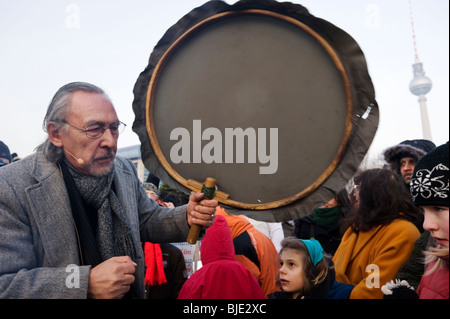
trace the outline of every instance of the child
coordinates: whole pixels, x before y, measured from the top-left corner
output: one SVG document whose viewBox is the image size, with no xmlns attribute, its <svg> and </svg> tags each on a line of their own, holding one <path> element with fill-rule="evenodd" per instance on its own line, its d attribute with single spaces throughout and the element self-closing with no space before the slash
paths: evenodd
<svg viewBox="0 0 450 319">
<path fill-rule="evenodd" d="M 420 299 L 449 299 L 449 293 L 449 196 L 449 142 L 434 149 L 421 158 L 415 167 L 411 180 L 410 189 L 415 205 L 419 206 L 424 211 L 424 220 L 423 227 L 425 231 L 429 232 L 432 238 L 433 244 L 426 249 L 424 258 L 427 268 L 416 291 Z M 402 285 L 397 282 L 390 282 L 384 286 L 385 299 L 392 298 L 396 298 L 400 299 L 407 298 L 402 292 Z"/>
<path fill-rule="evenodd" d="M 247 268 L 242 264 L 235 260 L 235 253 L 230 230 L 226 220 L 223 216 L 217 215 L 213 225 L 207 229 L 205 237 L 202 239 L 200 248 L 203 267 L 196 271 L 192 275 L 184 284 L 178 296 L 179 299 L 265 299 L 265 296 L 257 280 Z"/>
<path fill-rule="evenodd" d="M 222 215 L 225 218 L 230 230 L 233 242 L 235 254 L 235 259 L 244 265 L 258 280 L 265 295 L 268 295 L 279 290 L 276 284 L 277 262 L 276 260 L 278 253 L 272 241 L 265 235 L 254 227 L 244 215 L 229 215 L 224 208 L 218 206 L 216 209 L 216 216 Z"/>
<path fill-rule="evenodd" d="M 449 144 L 447 143 L 438 147 L 424 156 L 417 164 L 411 182 L 411 193 L 414 199 L 414 203 L 423 209 L 424 213 L 424 222 L 423 226 L 425 230 L 430 232 L 435 244 L 425 252 L 425 261 L 428 265 L 427 270 L 422 278 L 417 291 L 421 299 L 449 299 L 449 198 Z"/>
<path fill-rule="evenodd" d="M 324 298 L 334 283 L 334 272 L 329 266 L 328 262 L 323 255 L 323 250 L 319 242 L 316 239 L 304 240 L 291 236 L 284 239 L 281 243 L 281 249 L 279 254 L 280 268 L 278 272 L 278 283 L 281 287 L 282 291 L 273 293 L 268 296 L 269 299 L 315 299 Z"/>
</svg>

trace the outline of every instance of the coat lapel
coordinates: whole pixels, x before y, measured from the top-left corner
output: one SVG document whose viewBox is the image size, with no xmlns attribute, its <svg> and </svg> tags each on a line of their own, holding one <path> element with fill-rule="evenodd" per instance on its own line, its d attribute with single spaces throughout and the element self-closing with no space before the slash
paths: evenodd
<svg viewBox="0 0 450 319">
<path fill-rule="evenodd" d="M 44 260 L 45 265 L 67 265 L 73 263 L 78 264 L 79 261 L 77 239 L 71 209 L 70 203 L 62 175 L 58 167 L 38 157 L 35 163 L 33 173 L 38 183 L 30 187 L 26 191 L 30 207 L 38 228 L 45 255 Z"/>
<path fill-rule="evenodd" d="M 339 281 L 346 283 L 351 283 L 351 281 L 348 277 L 350 267 L 351 268 L 354 261 L 360 254 L 366 254 L 370 253 L 369 243 L 377 234 L 382 227 L 381 225 L 372 229 L 367 232 L 360 232 L 358 233 L 354 232 L 349 228 L 344 235 L 337 251 L 333 259 L 335 266 L 336 274 L 339 274 Z"/>
<path fill-rule="evenodd" d="M 351 258 L 350 260 L 352 261 L 361 253 L 363 249 L 369 247 L 369 243 L 378 233 L 383 226 L 384 225 L 380 225 L 378 226 L 373 228 L 366 232 L 360 232 L 357 234 L 353 233 L 352 236 L 356 236 L 353 249 L 352 252 Z"/>
</svg>

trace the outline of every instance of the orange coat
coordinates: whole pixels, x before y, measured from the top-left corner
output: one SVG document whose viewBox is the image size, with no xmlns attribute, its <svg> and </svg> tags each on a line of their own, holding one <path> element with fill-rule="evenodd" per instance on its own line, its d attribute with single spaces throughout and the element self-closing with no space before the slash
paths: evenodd
<svg viewBox="0 0 450 319">
<path fill-rule="evenodd" d="M 277 262 L 277 258 L 278 254 L 275 247 L 270 239 L 265 235 L 259 231 L 242 215 L 228 215 L 222 207 L 216 207 L 216 215 L 220 215 L 225 217 L 229 226 L 233 240 L 237 237 L 245 232 L 247 232 L 256 251 L 259 262 L 259 267 L 247 257 L 236 252 L 236 260 L 244 264 L 259 281 L 262 289 L 266 296 L 269 294 L 280 290 L 276 284 L 276 277 L 279 268 Z"/>
<path fill-rule="evenodd" d="M 343 283 L 355 285 L 350 296 L 351 299 L 383 299 L 383 294 L 381 291 L 381 286 L 394 279 L 402 265 L 408 260 L 414 247 L 416 240 L 420 237 L 420 233 L 414 224 L 406 220 L 398 219 L 387 225 L 382 225 L 375 227 L 369 231 L 356 233 L 350 228 L 346 231 L 338 248 L 333 258 L 336 275 L 336 280 Z"/>
</svg>

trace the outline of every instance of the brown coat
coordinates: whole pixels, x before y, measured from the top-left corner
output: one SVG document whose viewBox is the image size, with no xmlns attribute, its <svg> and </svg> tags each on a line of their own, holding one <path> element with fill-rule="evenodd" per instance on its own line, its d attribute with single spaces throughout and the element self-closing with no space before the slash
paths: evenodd
<svg viewBox="0 0 450 319">
<path fill-rule="evenodd" d="M 406 220 L 398 219 L 387 225 L 382 225 L 375 227 L 369 231 L 356 233 L 350 228 L 345 232 L 340 245 L 333 258 L 336 274 L 336 280 L 343 283 L 355 285 L 350 297 L 352 299 L 383 299 L 383 294 L 381 291 L 381 286 L 394 279 L 401 266 L 408 260 L 414 247 L 416 240 L 420 237 L 420 233 L 414 224 Z"/>
</svg>

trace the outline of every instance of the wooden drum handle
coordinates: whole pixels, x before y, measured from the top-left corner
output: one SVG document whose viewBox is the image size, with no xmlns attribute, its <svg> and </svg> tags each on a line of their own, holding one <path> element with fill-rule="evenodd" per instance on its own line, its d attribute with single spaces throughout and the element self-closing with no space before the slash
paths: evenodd
<svg viewBox="0 0 450 319">
<path fill-rule="evenodd" d="M 204 199 L 209 199 L 207 200 L 214 198 L 215 194 L 215 189 L 216 181 L 214 178 L 208 177 L 205 181 L 202 188 L 201 192 L 205 194 Z M 196 224 L 192 224 L 187 238 L 187 242 L 191 244 L 196 244 L 197 241 L 201 230 L 201 226 Z"/>
</svg>

